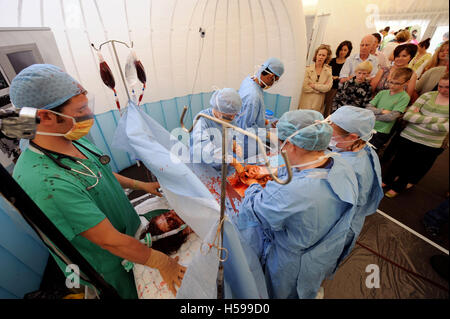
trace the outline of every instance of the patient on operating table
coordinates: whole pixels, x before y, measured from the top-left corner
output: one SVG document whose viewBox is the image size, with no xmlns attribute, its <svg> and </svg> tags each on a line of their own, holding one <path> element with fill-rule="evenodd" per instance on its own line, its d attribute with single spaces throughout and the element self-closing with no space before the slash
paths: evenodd
<svg viewBox="0 0 450 319">
<path fill-rule="evenodd" d="M 146 228 L 141 235 L 139 239 L 143 239 L 147 233 L 150 233 L 152 237 L 152 244 L 151 248 L 162 252 L 169 255 L 175 252 L 180 248 L 182 244 L 186 242 L 188 235 L 193 232 L 191 228 L 185 224 L 183 220 L 172 210 L 168 212 L 152 218 Z M 158 238 L 159 236 L 175 230 L 179 230 L 177 233 L 163 238 Z"/>
</svg>

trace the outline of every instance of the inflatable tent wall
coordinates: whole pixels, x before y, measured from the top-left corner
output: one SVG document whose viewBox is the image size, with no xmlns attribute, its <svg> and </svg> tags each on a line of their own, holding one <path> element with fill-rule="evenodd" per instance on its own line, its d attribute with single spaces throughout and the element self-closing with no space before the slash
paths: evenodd
<svg viewBox="0 0 450 319">
<path fill-rule="evenodd" d="M 187 103 L 191 108 L 187 125 L 201 109 L 209 107 L 209 99 L 214 87 L 231 87 L 238 89 L 242 80 L 248 75 L 254 73 L 256 67 L 272 56 L 282 59 L 286 71 L 276 86 L 265 93 L 267 108 L 273 110 L 277 118 L 286 111 L 298 105 L 305 68 L 306 50 L 306 32 L 301 0 L 251 0 L 247 1 L 229 0 L 141 0 L 137 1 L 119 0 L 48 0 L 44 1 L 30 0 L 2 1 L 1 27 L 50 27 L 54 34 L 66 71 L 75 77 L 86 88 L 95 94 L 96 114 L 104 114 L 96 120 L 96 126 L 92 131 L 91 137 L 100 148 L 113 157 L 112 166 L 116 172 L 133 164 L 127 155 L 110 149 L 111 140 L 119 114 L 113 111 L 116 107 L 112 91 L 104 85 L 100 78 L 97 56 L 89 43 L 98 45 L 107 40 L 113 39 L 135 44 L 134 48 L 146 71 L 148 84 L 142 101 L 147 112 L 169 131 L 178 126 L 182 107 Z M 102 53 L 110 66 L 116 80 L 116 87 L 121 105 L 126 105 L 127 97 L 113 53 L 111 46 L 107 45 L 102 48 Z M 124 45 L 117 45 L 117 52 L 123 69 L 129 51 Z M 203 38 L 199 31 L 200 27 L 205 33 Z"/>
</svg>

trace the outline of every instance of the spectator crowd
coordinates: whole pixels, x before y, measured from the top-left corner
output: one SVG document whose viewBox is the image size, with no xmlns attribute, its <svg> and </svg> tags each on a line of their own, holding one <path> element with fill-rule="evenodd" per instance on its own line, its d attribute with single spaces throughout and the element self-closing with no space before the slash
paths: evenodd
<svg viewBox="0 0 450 319">
<path fill-rule="evenodd" d="M 385 196 L 392 198 L 417 184 L 431 168 L 437 157 L 448 147 L 449 125 L 449 51 L 448 32 L 444 35 L 443 40 L 433 53 L 427 51 L 430 46 L 430 38 L 419 41 L 417 29 L 407 28 L 392 33 L 387 27 L 378 33 L 369 34 L 362 38 L 359 47 L 359 52 L 353 53 L 353 44 L 347 40 L 340 43 L 335 52 L 335 58 L 329 45 L 322 44 L 316 49 L 312 64 L 307 67 L 298 109 L 311 109 L 321 112 L 326 118 L 343 106 L 349 105 L 370 110 L 374 113 L 376 120 L 373 134 L 369 142 L 375 149 L 382 163 L 386 168 L 382 186 L 386 189 Z M 409 160 L 414 156 L 414 161 Z"/>
</svg>

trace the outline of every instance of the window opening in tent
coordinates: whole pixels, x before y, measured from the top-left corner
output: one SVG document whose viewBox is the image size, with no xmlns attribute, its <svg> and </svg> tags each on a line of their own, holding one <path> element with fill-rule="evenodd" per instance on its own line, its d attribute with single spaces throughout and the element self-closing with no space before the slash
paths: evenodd
<svg viewBox="0 0 450 319">
<path fill-rule="evenodd" d="M 414 29 L 418 31 L 417 34 L 417 41 L 420 42 L 426 39 L 422 36 L 424 36 L 426 29 L 427 31 L 428 26 L 431 21 L 430 19 L 393 19 L 389 20 L 376 20 L 374 24 L 375 24 L 376 32 L 378 32 L 388 26 L 391 28 L 389 32 L 396 31 L 410 27 L 410 31 Z M 426 50 L 431 53 L 430 49 Z"/>
</svg>

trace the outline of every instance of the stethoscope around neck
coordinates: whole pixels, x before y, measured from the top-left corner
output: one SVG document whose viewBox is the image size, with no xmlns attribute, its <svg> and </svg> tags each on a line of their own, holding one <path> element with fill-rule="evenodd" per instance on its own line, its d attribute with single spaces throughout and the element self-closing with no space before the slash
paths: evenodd
<svg viewBox="0 0 450 319">
<path fill-rule="evenodd" d="M 87 166 L 80 161 L 73 157 L 65 154 L 63 154 L 43 148 L 32 141 L 30 141 L 30 145 L 40 151 L 49 158 L 56 164 L 60 167 L 67 170 L 72 171 L 85 176 L 91 177 L 96 179 L 95 184 L 85 187 L 88 191 L 95 187 L 98 184 L 99 180 L 102 176 L 100 170 L 97 175 Z M 71 141 L 76 145 L 80 146 L 98 158 L 101 164 L 104 165 L 108 164 L 110 161 L 110 157 L 107 155 L 101 155 L 92 150 L 88 148 L 82 144 L 76 141 Z M 76 163 L 84 167 L 89 173 L 89 174 L 75 169 L 68 166 L 62 163 L 61 160 L 63 158 L 67 158 Z M 51 154 L 57 155 L 57 157 L 52 156 Z"/>
</svg>

